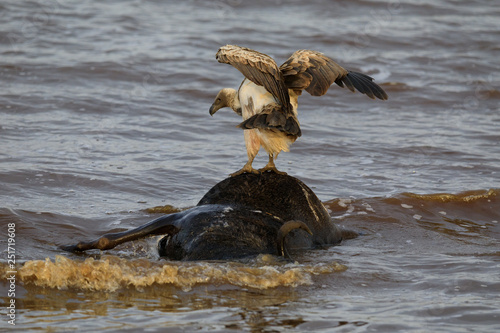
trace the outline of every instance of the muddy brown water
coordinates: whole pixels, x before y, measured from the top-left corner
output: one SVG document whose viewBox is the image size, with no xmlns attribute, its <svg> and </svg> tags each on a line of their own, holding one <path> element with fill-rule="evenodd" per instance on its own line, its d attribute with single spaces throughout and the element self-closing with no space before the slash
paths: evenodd
<svg viewBox="0 0 500 333">
<path fill-rule="evenodd" d="M 0 277 L 0 330 L 43 331 L 201 331 L 304 332 L 498 332 L 500 328 L 500 107 L 499 73 L 500 7 L 493 1 L 214 1 L 165 2 L 161 1 L 10 1 L 0 3 Z M 170 262 L 157 258 L 155 238 L 134 242 L 109 251 L 78 255 L 61 252 L 56 246 L 96 237 L 110 230 L 118 231 L 136 227 L 161 215 L 149 209 L 161 206 L 183 209 L 193 206 L 210 188 L 246 163 L 242 131 L 234 127 L 241 121 L 231 110 L 220 110 L 212 119 L 207 112 L 219 88 L 238 86 L 242 78 L 238 71 L 215 60 L 217 48 L 228 43 L 254 48 L 282 62 L 295 50 L 305 48 L 322 51 L 347 68 L 371 75 L 389 94 L 389 101 L 374 101 L 336 86 L 319 99 L 305 94 L 300 98 L 299 113 L 303 136 L 277 160 L 278 168 L 302 180 L 316 192 L 338 224 L 363 234 L 336 247 L 306 251 L 295 255 L 295 264 L 268 255 L 237 262 Z M 15 224 L 15 267 L 9 267 L 8 226 Z M 15 298 L 9 296 L 9 271 L 15 270 Z M 7 306 L 15 299 L 15 326 L 10 325 Z M 256 168 L 264 165 L 268 158 L 262 152 L 255 161 Z"/>
</svg>

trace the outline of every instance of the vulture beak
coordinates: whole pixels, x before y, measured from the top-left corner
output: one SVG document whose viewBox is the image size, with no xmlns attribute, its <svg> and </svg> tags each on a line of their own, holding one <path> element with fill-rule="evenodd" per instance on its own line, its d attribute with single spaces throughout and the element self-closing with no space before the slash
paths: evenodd
<svg viewBox="0 0 500 333">
<path fill-rule="evenodd" d="M 221 110 L 221 102 L 219 101 L 215 101 L 211 106 L 209 110 L 210 115 L 213 116 L 220 108 Z"/>
<path fill-rule="evenodd" d="M 217 110 L 214 105 L 215 104 L 212 104 L 209 110 L 209 114 L 212 116 L 214 115 Z"/>
</svg>

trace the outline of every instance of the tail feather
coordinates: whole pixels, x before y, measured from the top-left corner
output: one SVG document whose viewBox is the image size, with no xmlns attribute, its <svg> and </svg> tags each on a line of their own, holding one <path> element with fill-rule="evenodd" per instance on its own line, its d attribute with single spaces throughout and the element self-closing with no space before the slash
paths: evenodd
<svg viewBox="0 0 500 333">
<path fill-rule="evenodd" d="M 281 106 L 277 104 L 269 104 L 262 109 L 259 113 L 247 119 L 238 125 L 237 127 L 244 129 L 255 129 L 253 128 L 276 130 L 280 131 L 292 136 L 301 136 L 300 126 L 295 116 L 291 115 L 286 116 L 283 112 Z"/>
</svg>

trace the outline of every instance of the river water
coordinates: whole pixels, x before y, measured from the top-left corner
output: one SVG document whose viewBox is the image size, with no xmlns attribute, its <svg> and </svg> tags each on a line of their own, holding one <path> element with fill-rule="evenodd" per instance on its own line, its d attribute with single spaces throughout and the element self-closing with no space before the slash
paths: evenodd
<svg viewBox="0 0 500 333">
<path fill-rule="evenodd" d="M 0 4 L 0 261 L 0 330 L 45 331 L 134 331 L 371 332 L 500 332 L 500 77 L 500 6 L 494 1 L 409 0 L 403 1 L 178 1 L 5 1 Z M 225 44 L 238 44 L 269 54 L 281 64 L 294 50 L 306 48 L 323 52 L 347 68 L 369 74 L 388 92 L 389 101 L 376 101 L 334 86 L 323 97 L 300 96 L 299 115 L 303 136 L 277 160 L 277 167 L 302 180 L 316 192 L 338 225 L 363 233 L 359 238 L 346 241 L 340 246 L 297 253 L 292 264 L 267 255 L 238 262 L 175 262 L 158 259 L 154 238 L 133 242 L 109 251 L 77 255 L 59 251 L 58 246 L 136 227 L 172 210 L 192 207 L 212 186 L 243 166 L 247 159 L 238 117 L 227 108 L 210 117 L 207 110 L 221 87 L 237 88 L 243 77 L 235 68 L 215 61 L 216 49 Z M 8 225 L 15 227 L 15 267 L 8 266 Z M 15 328 L 7 314 L 11 300 L 15 300 Z M 15 298 L 9 296 L 11 270 L 15 270 Z M 262 151 L 253 165 L 261 168 L 268 160 Z"/>
</svg>

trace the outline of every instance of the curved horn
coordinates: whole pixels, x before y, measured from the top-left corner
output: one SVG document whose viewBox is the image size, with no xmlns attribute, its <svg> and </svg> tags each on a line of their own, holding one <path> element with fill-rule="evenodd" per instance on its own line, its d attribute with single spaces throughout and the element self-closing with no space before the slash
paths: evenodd
<svg viewBox="0 0 500 333">
<path fill-rule="evenodd" d="M 311 235 L 313 235 L 312 231 L 309 228 L 304 222 L 292 220 L 287 222 L 282 225 L 278 231 L 277 238 L 277 245 L 278 255 L 291 259 L 286 249 L 285 244 L 285 239 L 289 232 L 296 229 L 301 229 L 307 232 Z"/>
</svg>

